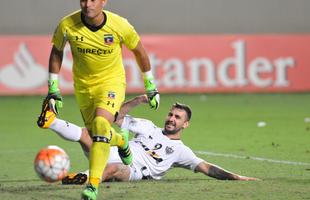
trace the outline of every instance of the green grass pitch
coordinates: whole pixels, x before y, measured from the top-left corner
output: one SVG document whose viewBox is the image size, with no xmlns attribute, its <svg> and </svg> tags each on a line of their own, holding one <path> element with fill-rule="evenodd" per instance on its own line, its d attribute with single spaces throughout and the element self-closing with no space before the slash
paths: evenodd
<svg viewBox="0 0 310 200">
<path fill-rule="evenodd" d="M 310 199 L 310 94 L 226 94 L 218 95 L 214 94 L 198 95 L 162 95 L 161 97 L 161 105 L 158 111 L 151 110 L 145 105 L 138 107 L 130 113 L 138 117 L 143 117 L 153 120 L 157 125 L 162 126 L 164 118 L 171 104 L 177 101 L 191 105 L 193 112 L 193 117 L 189 128 L 184 131 L 183 138 L 184 143 L 192 148 L 199 157 L 216 164 L 226 169 L 239 174 L 261 178 L 262 181 L 249 182 L 231 181 L 220 181 L 183 169 L 172 169 L 162 181 L 145 181 L 129 183 L 119 183 L 101 184 L 98 199 L 121 200 L 135 200 L 139 199 L 160 200 L 203 199 Z M 39 113 L 43 97 L 39 96 L 32 97 L 0 97 L 0 200 L 29 200 L 54 199 L 70 200 L 79 199 L 84 186 L 63 186 L 58 183 L 54 184 L 49 184 L 42 181 L 37 177 L 33 169 L 33 160 L 39 149 L 48 145 L 57 145 L 63 148 L 69 154 L 71 161 L 71 171 L 85 170 L 88 164 L 78 144 L 65 141 L 49 130 L 43 130 L 36 127 L 36 118 Z M 70 96 L 64 96 L 64 107 L 61 111 L 61 118 L 82 126 L 82 121 L 74 97 Z M 257 127 L 257 123 L 261 121 L 267 122 L 265 127 Z"/>
</svg>

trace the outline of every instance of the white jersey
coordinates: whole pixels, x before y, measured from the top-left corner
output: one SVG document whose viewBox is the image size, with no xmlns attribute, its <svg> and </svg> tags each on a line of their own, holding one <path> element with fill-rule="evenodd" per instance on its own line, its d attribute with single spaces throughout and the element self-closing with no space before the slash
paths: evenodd
<svg viewBox="0 0 310 200">
<path fill-rule="evenodd" d="M 170 139 L 162 133 L 162 129 L 156 126 L 150 121 L 145 119 L 135 118 L 128 115 L 124 119 L 121 128 L 127 129 L 134 134 L 134 138 L 130 142 L 130 147 L 134 158 L 132 163 L 133 167 L 137 170 L 141 170 L 142 175 L 145 177 L 147 176 L 154 179 L 161 179 L 170 168 L 175 167 L 180 167 L 192 170 L 195 170 L 196 166 L 204 160 L 199 158 L 192 152 L 190 148 L 183 144 L 182 140 L 174 140 Z"/>
</svg>

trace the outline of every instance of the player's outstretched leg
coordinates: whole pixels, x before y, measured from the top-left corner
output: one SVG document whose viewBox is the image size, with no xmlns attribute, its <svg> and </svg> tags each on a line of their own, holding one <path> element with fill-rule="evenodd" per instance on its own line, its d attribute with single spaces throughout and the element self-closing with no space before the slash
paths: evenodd
<svg viewBox="0 0 310 200">
<path fill-rule="evenodd" d="M 96 200 L 97 196 L 98 190 L 97 188 L 90 184 L 88 184 L 82 193 L 82 200 Z"/>
<path fill-rule="evenodd" d="M 121 133 L 119 133 L 123 136 L 124 142 L 124 143 L 123 147 L 118 147 L 118 152 L 120 157 L 122 161 L 125 165 L 130 165 L 132 162 L 133 157 L 130 149 L 129 142 L 129 131 L 124 129 L 123 129 Z"/>
<path fill-rule="evenodd" d="M 54 112 L 50 110 L 49 103 L 49 102 L 52 97 L 48 96 L 44 99 L 44 100 L 42 104 L 42 108 L 39 118 L 38 116 L 37 125 L 41 128 L 49 128 L 49 127 L 54 120 L 56 116 Z"/>
</svg>

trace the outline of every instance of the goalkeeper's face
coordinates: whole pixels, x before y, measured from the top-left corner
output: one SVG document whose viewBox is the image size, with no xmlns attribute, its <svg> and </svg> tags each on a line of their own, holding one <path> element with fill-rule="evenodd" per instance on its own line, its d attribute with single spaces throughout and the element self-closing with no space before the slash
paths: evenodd
<svg viewBox="0 0 310 200">
<path fill-rule="evenodd" d="M 165 123 L 164 130 L 166 134 L 175 134 L 179 132 L 183 129 L 188 127 L 189 123 L 187 119 L 187 115 L 185 111 L 181 109 L 176 108 L 172 108 L 169 112 L 166 118 Z"/>
<path fill-rule="evenodd" d="M 91 19 L 97 18 L 99 14 L 100 16 L 102 12 L 102 9 L 105 5 L 107 0 L 80 0 L 80 6 L 82 11 L 85 16 Z"/>
</svg>

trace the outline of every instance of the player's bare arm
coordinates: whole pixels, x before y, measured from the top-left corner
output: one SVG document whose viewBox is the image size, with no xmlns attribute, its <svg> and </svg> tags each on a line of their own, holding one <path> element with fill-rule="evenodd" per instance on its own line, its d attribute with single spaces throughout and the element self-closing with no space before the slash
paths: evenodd
<svg viewBox="0 0 310 200">
<path fill-rule="evenodd" d="M 54 73 L 58 74 L 60 70 L 63 58 L 63 51 L 58 50 L 54 45 L 53 47 L 50 54 L 49 63 L 49 71 L 50 73 Z"/>
<path fill-rule="evenodd" d="M 150 71 L 151 67 L 149 58 L 144 47 L 141 42 L 140 40 L 137 45 L 132 51 L 135 56 L 137 63 L 139 66 L 142 72 L 145 72 Z"/>
<path fill-rule="evenodd" d="M 238 175 L 223 169 L 222 168 L 207 162 L 202 162 L 196 167 L 196 171 L 201 172 L 208 176 L 221 180 L 240 180 L 247 181 L 254 180 L 258 180 L 260 179 L 250 177 L 242 176 Z"/>
<path fill-rule="evenodd" d="M 148 103 L 152 109 L 158 109 L 160 101 L 160 96 L 155 83 L 154 81 L 154 77 L 151 71 L 151 66 L 149 58 L 144 47 L 141 42 L 140 40 L 137 45 L 132 51 L 135 56 L 137 62 L 141 71 L 143 74 L 144 84 L 148 99 L 149 99 Z"/>
<path fill-rule="evenodd" d="M 59 109 L 62 108 L 63 104 L 62 103 L 62 97 L 60 93 L 60 90 L 58 86 L 58 74 L 61 68 L 63 57 L 63 51 L 61 50 L 59 50 L 53 45 L 50 55 L 49 62 L 49 68 L 48 91 L 48 96 L 45 98 L 48 99 L 50 98 L 55 100 L 55 104 L 51 106 L 50 106 L 55 113 L 59 113 Z"/>
<path fill-rule="evenodd" d="M 46 97 L 43 102 L 42 109 L 41 113 L 37 121 L 38 126 L 42 128 L 46 128 L 49 126 L 46 122 L 46 114 L 48 110 L 48 108 L 52 109 L 53 112 L 57 114 L 59 113 L 59 110 L 62 106 L 62 97 L 60 93 L 60 90 L 58 86 L 58 74 L 61 68 L 63 57 L 63 51 L 57 49 L 53 44 L 53 46 L 50 53 L 49 61 L 49 65 L 48 86 L 48 93 Z"/>
<path fill-rule="evenodd" d="M 122 126 L 121 125 L 125 116 L 130 110 L 139 105 L 143 103 L 148 103 L 148 99 L 146 95 L 139 95 L 141 96 L 136 96 L 136 97 L 124 103 L 123 104 L 120 109 L 119 113 L 115 122 L 118 126 Z"/>
</svg>

